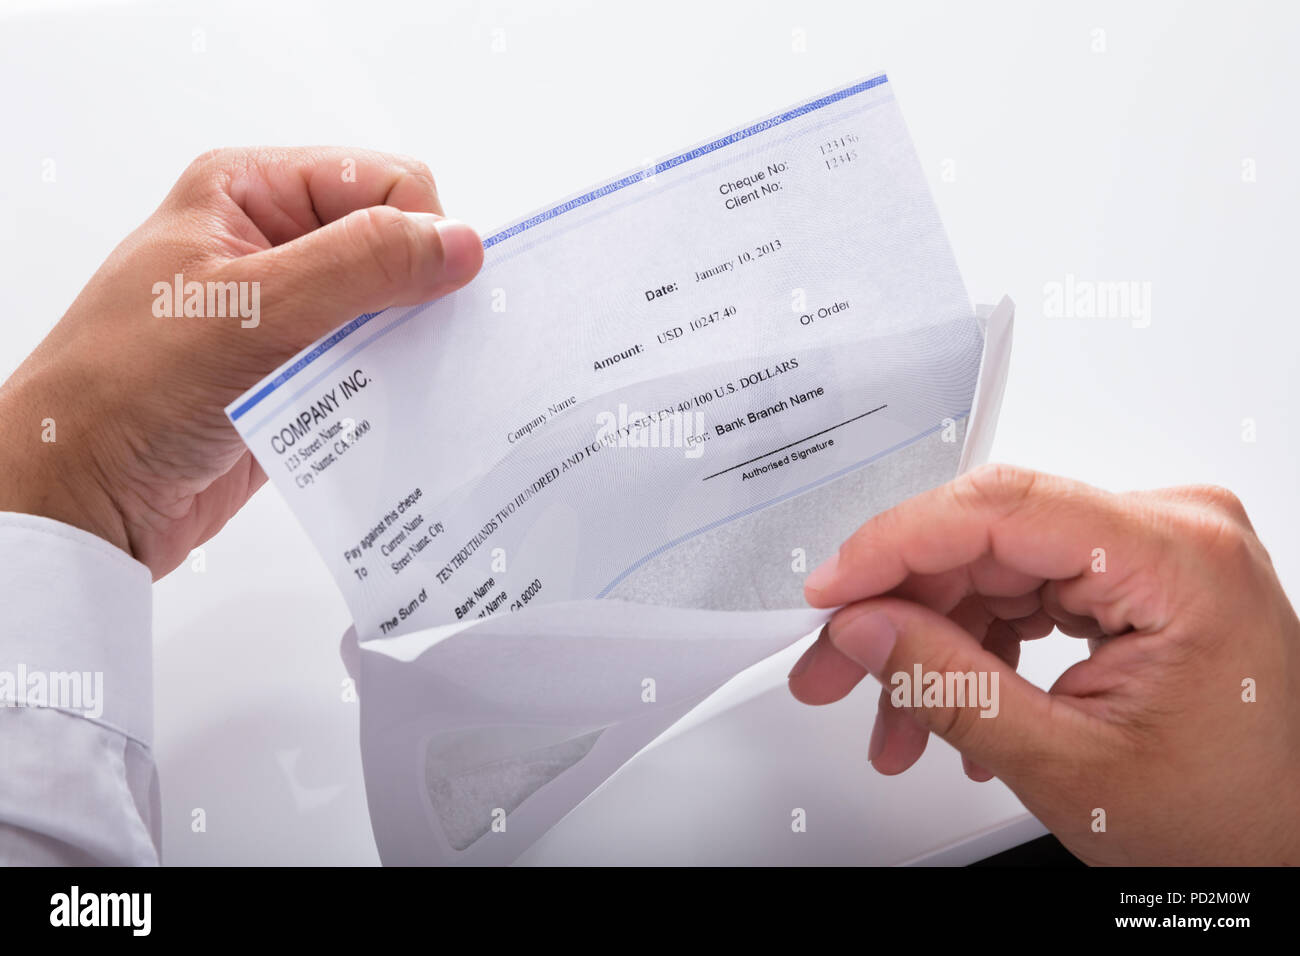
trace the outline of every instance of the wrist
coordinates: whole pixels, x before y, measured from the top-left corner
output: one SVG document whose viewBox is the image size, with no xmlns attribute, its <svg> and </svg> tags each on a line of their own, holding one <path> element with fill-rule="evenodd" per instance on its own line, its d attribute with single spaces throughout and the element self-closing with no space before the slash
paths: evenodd
<svg viewBox="0 0 1300 956">
<path fill-rule="evenodd" d="M 76 427 L 81 416 L 59 413 L 70 406 L 56 400 L 33 400 L 30 389 L 10 381 L 0 391 L 0 510 L 42 516 L 85 530 L 132 554 L 123 518 L 100 476 L 93 458 L 90 429 Z"/>
</svg>

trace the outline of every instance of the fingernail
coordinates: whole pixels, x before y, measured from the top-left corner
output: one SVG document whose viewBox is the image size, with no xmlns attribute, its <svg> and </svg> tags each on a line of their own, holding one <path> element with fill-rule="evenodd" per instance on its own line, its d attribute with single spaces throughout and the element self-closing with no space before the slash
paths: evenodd
<svg viewBox="0 0 1300 956">
<path fill-rule="evenodd" d="M 805 592 L 819 592 L 825 589 L 834 579 L 839 559 L 838 551 L 827 560 L 814 569 L 806 578 L 804 584 Z"/>
<path fill-rule="evenodd" d="M 878 714 L 874 722 L 873 728 L 870 739 L 868 751 L 868 761 L 874 763 L 875 759 L 880 755 L 884 748 L 885 740 L 885 732 L 883 716 Z"/>
<path fill-rule="evenodd" d="M 878 612 L 868 612 L 852 619 L 836 631 L 832 630 L 835 645 L 840 651 L 866 668 L 873 676 L 882 681 L 889 657 L 896 643 L 897 632 L 892 622 L 885 614 Z"/>
</svg>

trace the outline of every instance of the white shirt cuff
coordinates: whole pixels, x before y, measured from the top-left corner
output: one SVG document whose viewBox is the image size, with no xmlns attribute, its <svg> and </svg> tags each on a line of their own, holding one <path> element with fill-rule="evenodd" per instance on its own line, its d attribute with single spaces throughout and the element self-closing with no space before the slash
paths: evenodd
<svg viewBox="0 0 1300 956">
<path fill-rule="evenodd" d="M 152 691 L 151 574 L 148 568 L 98 536 L 47 518 L 0 511 L 0 628 L 0 706 L 46 706 L 89 719 L 149 747 L 153 736 Z"/>
</svg>

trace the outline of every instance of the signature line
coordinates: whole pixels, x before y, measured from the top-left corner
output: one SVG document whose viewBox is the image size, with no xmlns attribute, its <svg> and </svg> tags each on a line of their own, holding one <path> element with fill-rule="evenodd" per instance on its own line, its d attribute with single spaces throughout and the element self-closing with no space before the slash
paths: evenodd
<svg viewBox="0 0 1300 956">
<path fill-rule="evenodd" d="M 858 415 L 781 447 L 755 457 L 708 476 L 701 480 L 708 480 L 795 446 L 839 428 L 886 408 L 888 404 L 883 404 L 876 408 Z"/>
</svg>

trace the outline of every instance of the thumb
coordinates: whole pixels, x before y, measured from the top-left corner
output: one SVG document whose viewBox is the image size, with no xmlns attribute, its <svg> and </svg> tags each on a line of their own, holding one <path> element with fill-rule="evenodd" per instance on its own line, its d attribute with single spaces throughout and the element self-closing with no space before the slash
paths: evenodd
<svg viewBox="0 0 1300 956">
<path fill-rule="evenodd" d="M 387 205 L 362 208 L 289 242 L 233 261 L 241 273 L 262 279 L 261 320 L 300 344 L 306 344 L 358 315 L 398 305 L 414 305 L 443 296 L 466 284 L 480 270 L 484 249 L 478 235 L 466 224 L 430 213 L 404 212 Z"/>
<path fill-rule="evenodd" d="M 909 601 L 885 598 L 860 602 L 842 609 L 831 620 L 828 633 L 831 643 L 843 654 L 858 663 L 881 682 L 890 698 L 884 705 L 908 710 L 921 725 L 938 736 L 1013 787 L 1052 766 L 1079 759 L 1097 736 L 1092 717 L 1074 706 L 1058 706 L 1047 693 L 1031 684 L 949 618 Z"/>
</svg>

